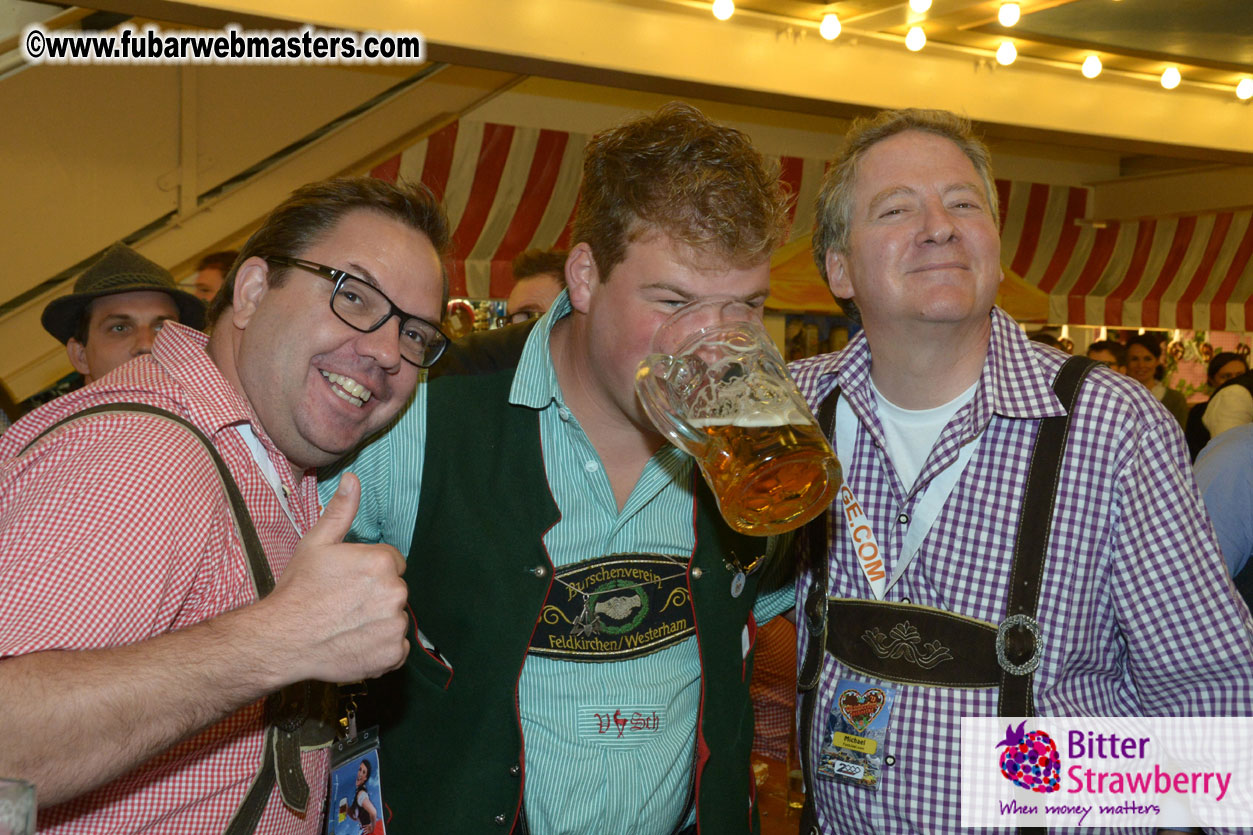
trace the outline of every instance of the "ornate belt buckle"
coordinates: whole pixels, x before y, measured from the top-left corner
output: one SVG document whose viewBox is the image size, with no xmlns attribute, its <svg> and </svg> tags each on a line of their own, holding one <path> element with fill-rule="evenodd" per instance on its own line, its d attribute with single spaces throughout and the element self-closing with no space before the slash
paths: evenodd
<svg viewBox="0 0 1253 835">
<path fill-rule="evenodd" d="M 995 642 L 997 661 L 1002 670 L 1012 675 L 1024 675 L 1034 672 L 1039 666 L 1044 644 L 1040 627 L 1036 619 L 1024 614 L 1017 614 L 1006 618 L 998 627 Z M 1027 630 L 1033 638 L 1034 648 L 1032 656 L 1022 664 L 1013 664 L 1006 655 L 1006 634 L 1009 629 L 1016 626 L 1020 626 Z"/>
</svg>

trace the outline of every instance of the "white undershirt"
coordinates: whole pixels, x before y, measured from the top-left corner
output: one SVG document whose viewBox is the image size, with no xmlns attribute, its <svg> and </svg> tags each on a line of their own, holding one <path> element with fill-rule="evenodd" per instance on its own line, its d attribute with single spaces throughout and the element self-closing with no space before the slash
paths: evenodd
<svg viewBox="0 0 1253 835">
<path fill-rule="evenodd" d="M 871 379 L 871 388 L 874 395 L 886 442 L 886 451 L 906 492 L 912 488 L 943 429 L 960 408 L 973 399 L 979 380 L 951 401 L 936 407 L 920 410 L 904 409 L 890 402 L 877 388 Z"/>
</svg>

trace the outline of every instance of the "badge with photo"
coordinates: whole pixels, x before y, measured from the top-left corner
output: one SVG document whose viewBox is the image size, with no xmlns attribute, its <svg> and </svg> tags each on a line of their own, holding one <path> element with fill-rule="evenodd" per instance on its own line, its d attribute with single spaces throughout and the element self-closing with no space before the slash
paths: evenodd
<svg viewBox="0 0 1253 835">
<path fill-rule="evenodd" d="M 378 728 L 370 728 L 353 739 L 336 741 L 333 747 L 327 810 L 326 835 L 385 835 L 378 758 Z"/>
<path fill-rule="evenodd" d="M 836 686 L 837 697 L 828 718 L 816 771 L 820 776 L 876 790 L 885 755 L 882 749 L 886 738 L 895 691 L 891 686 L 881 683 L 873 684 L 842 678 Z"/>
</svg>

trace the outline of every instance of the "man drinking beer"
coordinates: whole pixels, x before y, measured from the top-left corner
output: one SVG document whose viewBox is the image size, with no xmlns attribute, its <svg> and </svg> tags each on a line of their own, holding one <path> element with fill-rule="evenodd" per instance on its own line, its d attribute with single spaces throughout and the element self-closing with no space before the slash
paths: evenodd
<svg viewBox="0 0 1253 835">
<path fill-rule="evenodd" d="M 757 598 L 770 539 L 736 534 L 723 522 L 691 459 L 663 441 L 636 398 L 633 380 L 657 330 L 677 308 L 707 299 L 727 299 L 760 311 L 769 291 L 769 258 L 786 225 L 786 200 L 776 174 L 740 131 L 715 125 L 690 106 L 672 104 L 649 116 L 594 136 L 586 151 L 584 177 L 565 274 L 567 289 L 536 322 L 479 335 L 464 344 L 457 373 L 432 378 L 397 425 L 346 466 L 363 480 L 362 508 L 354 532 L 367 541 L 388 541 L 409 554 L 410 602 L 420 634 L 405 668 L 375 691 L 381 702 L 382 774 L 396 830 L 408 832 L 593 832 L 602 835 L 668 835 L 680 831 L 732 835 L 757 831 L 749 758 L 753 724 L 748 689 L 755 624 L 791 605 L 791 590 Z"/>
</svg>

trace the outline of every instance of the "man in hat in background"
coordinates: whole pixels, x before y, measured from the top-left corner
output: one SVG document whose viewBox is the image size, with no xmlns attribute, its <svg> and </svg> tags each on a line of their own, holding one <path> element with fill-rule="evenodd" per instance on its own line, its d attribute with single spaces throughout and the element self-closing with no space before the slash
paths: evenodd
<svg viewBox="0 0 1253 835">
<path fill-rule="evenodd" d="M 41 317 L 44 328 L 65 345 L 72 365 L 90 383 L 133 358 L 150 352 L 156 335 L 167 321 L 175 321 L 196 329 L 203 328 L 205 308 L 200 300 L 178 288 L 170 272 L 119 242 L 111 247 L 76 280 L 73 294 L 55 299 L 45 309 Z"/>
</svg>

